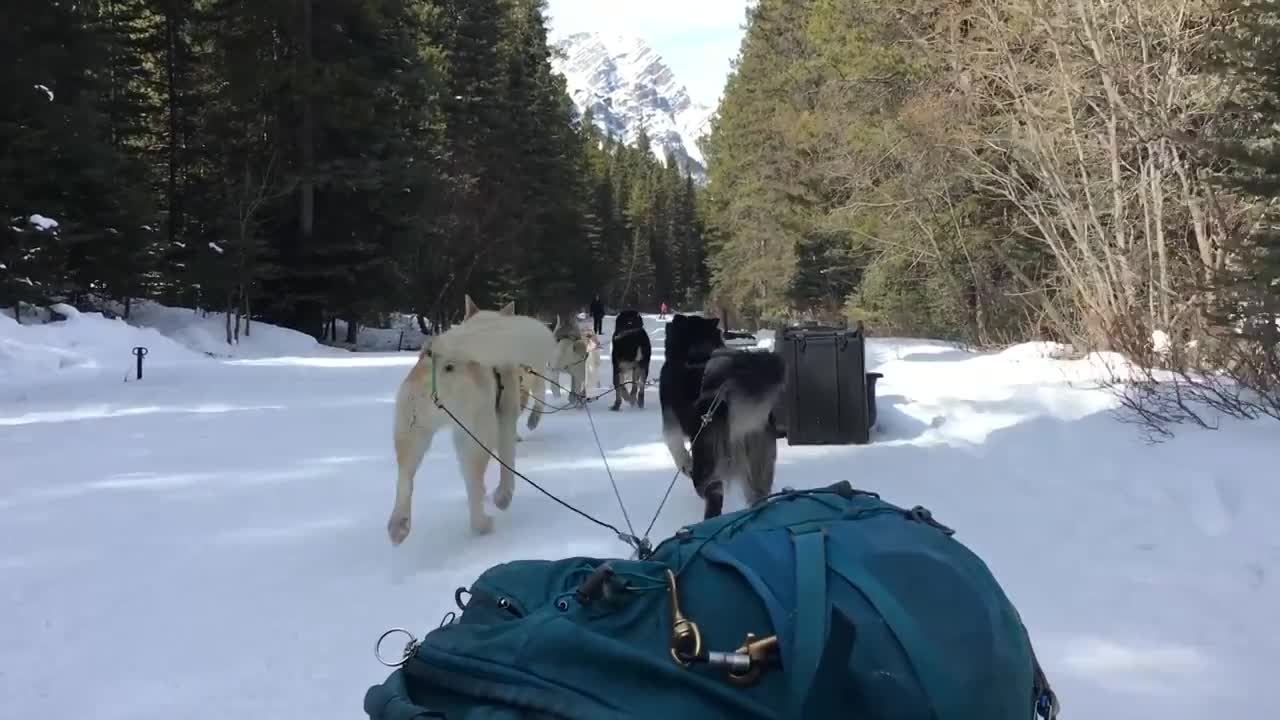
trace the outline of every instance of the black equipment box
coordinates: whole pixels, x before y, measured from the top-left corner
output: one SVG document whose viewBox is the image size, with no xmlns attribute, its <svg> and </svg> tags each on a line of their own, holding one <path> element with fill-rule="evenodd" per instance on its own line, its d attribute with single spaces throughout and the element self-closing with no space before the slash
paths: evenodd
<svg viewBox="0 0 1280 720">
<path fill-rule="evenodd" d="M 811 324 L 784 327 L 775 334 L 774 352 L 782 356 L 786 364 L 786 388 L 774 414 L 775 425 L 780 435 L 785 435 L 789 445 L 867 444 L 870 440 L 870 431 L 876 420 L 875 385 L 881 373 L 866 373 L 865 338 L 863 325 L 859 322 L 856 328 L 822 326 Z"/>
</svg>

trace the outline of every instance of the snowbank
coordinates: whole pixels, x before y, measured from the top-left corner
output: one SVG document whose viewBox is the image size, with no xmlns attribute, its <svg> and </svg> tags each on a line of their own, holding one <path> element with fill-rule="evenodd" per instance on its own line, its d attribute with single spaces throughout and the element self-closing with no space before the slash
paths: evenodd
<svg viewBox="0 0 1280 720">
<path fill-rule="evenodd" d="M 67 375 L 109 371 L 124 377 L 135 369 L 134 347 L 147 347 L 143 370 L 188 364 L 208 362 L 213 358 L 257 359 L 279 357 L 303 357 L 345 354 L 342 350 L 326 347 L 307 334 L 255 321 L 249 336 L 241 335 L 239 344 L 229 345 L 225 342 L 225 316 L 210 314 L 143 301 L 132 306 L 129 322 L 94 312 L 81 313 L 69 305 L 57 304 L 48 309 L 54 312 L 35 315 L 52 321 L 32 323 L 26 311 L 21 325 L 9 314 L 0 312 L 0 385 L 30 384 Z M 57 321 L 53 314 L 66 318 Z"/>
<path fill-rule="evenodd" d="M 390 327 L 382 328 L 361 326 L 358 330 L 357 340 L 353 349 L 359 351 L 385 352 L 404 351 L 417 351 L 421 348 L 427 336 L 420 330 L 415 315 L 397 314 L 390 318 Z M 347 321 L 339 320 L 335 323 L 340 346 L 347 347 L 345 341 L 347 330 Z"/>
<path fill-rule="evenodd" d="M 140 326 L 154 328 L 164 335 L 199 353 L 218 358 L 262 358 L 288 356 L 307 356 L 337 354 L 343 351 L 321 345 L 315 338 L 305 333 L 261 322 L 253 322 L 247 337 L 242 326 L 238 344 L 230 345 L 226 344 L 226 316 L 221 313 L 201 313 L 188 308 L 170 307 L 145 300 L 131 307 L 130 322 Z"/>
<path fill-rule="evenodd" d="M 68 305 L 58 304 L 50 308 L 67 319 L 62 321 L 31 325 L 19 324 L 9 315 L 0 315 L 0 383 L 9 384 L 24 383 L 47 379 L 52 375 L 69 371 L 118 371 L 122 377 L 132 370 L 136 362 L 132 353 L 133 347 L 144 346 L 148 349 L 144 367 L 164 367 L 200 361 L 201 357 L 189 348 L 151 328 L 133 326 L 118 319 L 107 319 L 100 313 L 81 313 Z"/>
</svg>

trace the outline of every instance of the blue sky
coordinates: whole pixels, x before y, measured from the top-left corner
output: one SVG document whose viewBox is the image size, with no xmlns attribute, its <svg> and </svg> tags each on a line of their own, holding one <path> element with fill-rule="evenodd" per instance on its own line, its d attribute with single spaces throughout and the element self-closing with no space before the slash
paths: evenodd
<svg viewBox="0 0 1280 720">
<path fill-rule="evenodd" d="M 547 0 L 553 36 L 582 31 L 629 34 L 642 38 L 661 55 L 695 100 L 712 105 L 717 101 L 742 37 L 747 0 L 555 0 Z"/>
</svg>

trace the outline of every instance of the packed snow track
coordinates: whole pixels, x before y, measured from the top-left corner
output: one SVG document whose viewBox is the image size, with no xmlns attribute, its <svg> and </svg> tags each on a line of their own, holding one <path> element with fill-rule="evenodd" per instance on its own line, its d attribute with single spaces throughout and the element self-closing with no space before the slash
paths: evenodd
<svg viewBox="0 0 1280 720">
<path fill-rule="evenodd" d="M 619 540 L 518 481 L 514 501 L 488 536 L 472 536 L 451 443 L 437 440 L 418 475 L 412 535 L 395 549 L 385 535 L 396 479 L 390 431 L 394 393 L 414 353 L 340 353 L 297 338 L 277 347 L 288 331 L 255 327 L 257 350 L 210 359 L 219 326 L 140 329 L 87 316 L 35 328 L 0 319 L 0 717 L 93 719 L 360 718 L 364 690 L 388 672 L 373 657 L 374 639 L 394 625 L 425 633 L 453 608 L 453 595 L 487 567 L 510 559 L 627 555 Z M 986 560 L 1023 615 L 1068 717 L 1081 720 L 1194 719 L 1267 716 L 1267 690 L 1280 663 L 1280 546 L 1272 511 L 1280 504 L 1275 425 L 1226 422 L 1217 433 L 1184 428 L 1174 440 L 1154 447 L 1111 416 L 1112 398 L 1093 387 L 1090 359 L 1053 359 L 1050 346 L 1026 345 L 979 355 L 933 341 L 874 339 L 868 364 L 881 372 L 879 429 L 867 447 L 780 448 L 777 485 L 810 488 L 844 479 L 902 505 L 923 504 Z M 517 446 L 517 468 L 568 502 L 621 528 L 626 526 L 582 409 L 551 414 Z M 646 408 L 607 412 L 608 397 L 590 408 L 636 531 L 646 526 L 674 473 L 661 437 L 657 388 L 652 387 Z M 681 476 L 652 534 L 655 541 L 701 516 L 702 504 Z M 143 340 L 153 347 L 142 381 L 132 378 L 130 348 Z M 662 323 L 650 315 L 655 379 L 662 360 Z M 730 496 L 726 511 L 741 508 L 741 497 Z"/>
</svg>

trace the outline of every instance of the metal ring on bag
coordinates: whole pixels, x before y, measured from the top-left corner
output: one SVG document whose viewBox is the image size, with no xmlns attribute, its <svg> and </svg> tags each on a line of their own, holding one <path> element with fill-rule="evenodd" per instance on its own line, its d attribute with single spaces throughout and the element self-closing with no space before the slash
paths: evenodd
<svg viewBox="0 0 1280 720">
<path fill-rule="evenodd" d="M 380 663 L 388 667 L 400 667 L 411 655 L 418 642 L 417 638 L 410 632 L 406 629 L 397 627 L 388 630 L 381 635 L 375 645 L 375 656 Z M 387 637 L 397 632 L 402 633 L 410 639 L 402 652 L 402 657 L 396 662 L 388 662 L 383 656 L 381 652 L 381 646 Z"/>
</svg>

